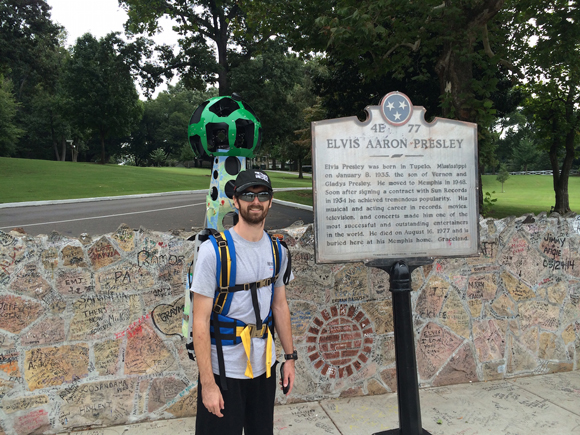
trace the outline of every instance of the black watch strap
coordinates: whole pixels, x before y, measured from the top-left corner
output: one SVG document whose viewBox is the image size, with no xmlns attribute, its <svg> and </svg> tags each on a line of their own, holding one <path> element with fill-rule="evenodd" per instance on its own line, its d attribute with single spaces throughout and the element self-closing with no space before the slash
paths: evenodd
<svg viewBox="0 0 580 435">
<path fill-rule="evenodd" d="M 284 356 L 285 360 L 297 360 L 298 358 L 297 352 L 295 349 L 294 352 L 291 354 L 285 354 Z"/>
</svg>

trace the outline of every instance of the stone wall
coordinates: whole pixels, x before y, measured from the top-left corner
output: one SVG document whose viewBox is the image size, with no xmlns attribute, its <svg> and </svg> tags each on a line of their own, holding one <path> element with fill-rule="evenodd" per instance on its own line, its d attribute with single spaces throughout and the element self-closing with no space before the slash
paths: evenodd
<svg viewBox="0 0 580 435">
<path fill-rule="evenodd" d="M 196 414 L 197 368 L 188 358 L 180 334 L 185 271 L 193 252 L 187 234 L 158 233 L 121 226 L 115 233 L 97 237 L 66 238 L 56 232 L 48 236 L 31 237 L 15 231 L 0 234 L 0 435 L 61 432 L 85 428 L 187 416 Z M 480 221 L 481 253 L 477 258 L 439 259 L 413 272 L 413 300 L 419 379 L 422 387 L 580 369 L 580 219 L 548 218 L 544 215 Z M 295 279 L 288 287 L 295 343 L 300 355 L 297 384 L 289 400 L 278 393 L 278 402 L 317 400 L 330 397 L 380 394 L 396 391 L 392 306 L 386 273 L 357 264 L 315 265 L 312 226 L 296 226 L 281 231 L 291 249 Z"/>
</svg>

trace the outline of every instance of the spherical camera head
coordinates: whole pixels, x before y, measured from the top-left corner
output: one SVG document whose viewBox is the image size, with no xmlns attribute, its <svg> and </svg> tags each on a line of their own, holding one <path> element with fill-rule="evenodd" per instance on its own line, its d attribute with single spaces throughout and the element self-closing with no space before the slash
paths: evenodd
<svg viewBox="0 0 580 435">
<path fill-rule="evenodd" d="M 253 159 L 255 153 L 261 142 L 262 129 L 260 121 L 249 105 L 241 100 L 240 96 L 235 93 L 231 96 L 214 97 L 202 103 L 194 112 L 189 122 L 188 131 L 189 142 L 197 158 L 204 155 L 215 156 L 239 156 Z"/>
</svg>

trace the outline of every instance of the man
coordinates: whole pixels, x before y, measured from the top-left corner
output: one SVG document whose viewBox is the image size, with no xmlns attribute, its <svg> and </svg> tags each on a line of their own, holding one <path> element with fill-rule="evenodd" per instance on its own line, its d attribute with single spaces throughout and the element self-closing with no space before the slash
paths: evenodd
<svg viewBox="0 0 580 435">
<path fill-rule="evenodd" d="M 211 343 L 210 322 L 212 326 L 214 343 L 221 342 L 214 332 L 223 330 L 214 323 L 216 317 L 214 297 L 219 290 L 216 276 L 218 243 L 207 241 L 201 245 L 191 288 L 194 293 L 193 302 L 193 338 L 199 373 L 196 435 L 241 435 L 243 427 L 245 435 L 272 435 L 274 405 L 276 386 L 276 356 L 272 336 L 267 331 L 256 336 L 255 330 L 264 331 L 269 328 L 260 329 L 259 323 L 266 324 L 271 314 L 287 360 L 284 366 L 282 384 L 290 392 L 294 383 L 296 353 L 293 346 L 289 308 L 287 302 L 283 277 L 288 261 L 288 253 L 283 247 L 278 276 L 274 283 L 250 290 L 235 291 L 228 307 L 227 317 L 251 326 L 243 329 L 255 331 L 251 338 L 245 343 L 217 346 Z M 247 170 L 239 173 L 234 185 L 234 204 L 239 212 L 239 221 L 229 232 L 235 248 L 235 284 L 258 283 L 269 278 L 273 281 L 274 264 L 272 239 L 264 231 L 265 219 L 272 204 L 272 189 L 269 177 L 261 171 Z M 220 365 L 225 369 L 225 374 L 220 372 Z M 224 356 L 220 364 L 220 351 Z"/>
</svg>

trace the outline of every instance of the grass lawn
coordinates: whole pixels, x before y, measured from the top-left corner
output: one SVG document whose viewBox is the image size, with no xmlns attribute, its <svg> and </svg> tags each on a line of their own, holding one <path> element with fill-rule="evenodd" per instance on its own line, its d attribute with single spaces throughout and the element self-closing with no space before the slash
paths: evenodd
<svg viewBox="0 0 580 435">
<path fill-rule="evenodd" d="M 537 214 L 543 211 L 549 212 L 555 201 L 552 180 L 551 176 L 534 175 L 522 176 L 511 176 L 504 184 L 504 194 L 500 183 L 496 179 L 497 175 L 483 175 L 483 192 L 494 192 L 491 197 L 498 199 L 493 207 L 490 216 L 498 219 L 509 216 L 520 216 L 531 212 Z M 274 197 L 287 201 L 296 202 L 307 205 L 313 205 L 312 191 L 302 191 L 277 192 Z M 580 177 L 575 176 L 569 178 L 569 192 L 571 209 L 580 214 Z"/>
<path fill-rule="evenodd" d="M 549 213 L 550 209 L 555 203 L 555 194 L 553 188 L 553 180 L 552 176 L 539 175 L 523 175 L 511 176 L 504 184 L 504 193 L 502 193 L 502 186 L 496 179 L 497 175 L 483 175 L 483 193 L 495 191 L 491 196 L 497 198 L 496 205 L 492 208 L 491 217 L 500 218 L 508 216 L 520 216 L 527 213 L 532 213 L 537 214 L 544 211 Z M 569 196 L 570 208 L 577 213 L 580 213 L 580 176 L 571 176 L 569 179 Z"/>
<path fill-rule="evenodd" d="M 274 197 L 275 199 L 279 199 L 285 201 L 294 202 L 306 205 L 313 206 L 313 195 L 312 190 L 297 190 L 294 191 L 275 192 Z"/>
<path fill-rule="evenodd" d="M 97 197 L 189 190 L 207 189 L 210 184 L 211 170 L 198 168 L 191 169 L 166 167 L 150 168 L 83 163 L 61 162 L 25 159 L 0 158 L 0 203 Z M 297 175 L 270 173 L 273 183 L 277 187 L 302 187 L 311 186 L 311 178 L 300 180 Z"/>
<path fill-rule="evenodd" d="M 211 172 L 209 169 L 196 168 L 192 169 L 164 167 L 160 168 L 147 168 L 123 166 L 22 159 L 0 158 L 0 203 L 30 201 L 66 199 L 164 192 L 186 190 L 200 190 L 209 188 Z M 532 175 L 526 176 L 511 176 L 504 184 L 504 193 L 495 175 L 483 175 L 483 192 L 496 192 L 491 196 L 497 199 L 490 216 L 500 218 L 512 215 L 519 216 L 531 212 L 537 214 L 543 211 L 549 212 L 550 207 L 554 205 L 554 194 L 551 176 Z M 269 172 L 273 184 L 276 188 L 289 187 L 311 187 L 312 178 L 298 179 L 298 175 L 276 172 Z M 277 192 L 275 198 L 313 206 L 312 190 L 297 191 Z M 570 206 L 573 211 L 580 212 L 580 177 L 574 176 L 569 179 Z"/>
</svg>

